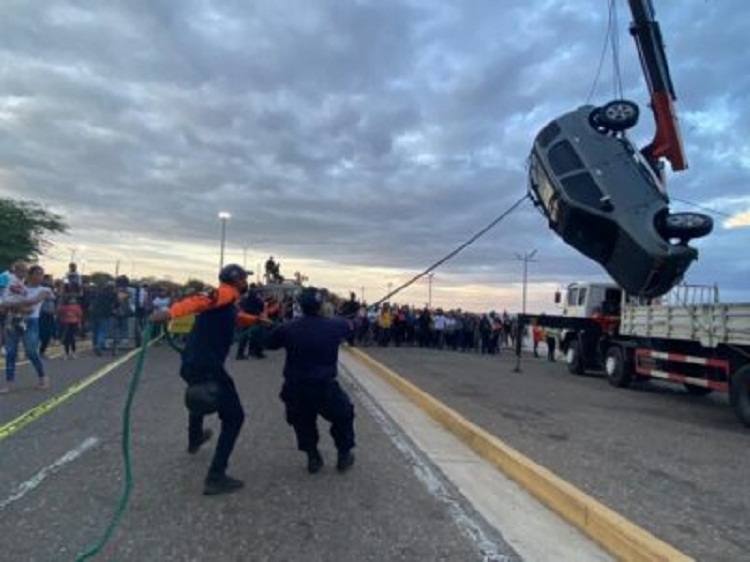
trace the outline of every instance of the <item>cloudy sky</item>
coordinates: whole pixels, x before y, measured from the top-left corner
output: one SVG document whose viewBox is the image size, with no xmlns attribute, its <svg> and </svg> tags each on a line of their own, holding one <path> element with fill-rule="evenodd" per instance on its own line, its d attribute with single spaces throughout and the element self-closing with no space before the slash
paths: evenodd
<svg viewBox="0 0 750 562">
<path fill-rule="evenodd" d="M 71 256 L 88 271 L 119 269 L 126 274 L 213 277 L 219 264 L 220 210 L 233 214 L 226 226 L 227 259 L 255 268 L 271 254 L 280 261 L 283 275 L 301 270 L 312 282 L 345 293 L 352 289 L 372 302 L 426 268 L 503 213 L 526 193 L 525 164 L 534 134 L 550 120 L 587 102 L 603 103 L 614 97 L 612 53 L 608 50 L 597 84 L 595 80 L 607 29 L 609 0 L 220 0 L 3 1 L 0 10 L 0 195 L 37 201 L 64 216 L 71 229 L 43 258 L 49 269 L 60 273 Z M 750 72 L 750 11 L 746 0 L 653 0 L 667 46 L 690 169 L 668 177 L 673 211 L 694 211 L 698 205 L 718 211 L 716 232 L 696 243 L 701 255 L 686 277 L 690 283 L 719 283 L 724 300 L 750 300 L 747 215 L 750 211 Z M 536 261 L 529 264 L 529 309 L 549 310 L 553 289 L 576 279 L 607 279 L 603 269 L 560 241 L 527 201 L 485 236 L 434 272 L 432 305 L 518 310 L 523 264 L 514 257 L 537 249 Z M 617 0 L 617 29 L 624 96 L 641 104 L 643 118 L 630 137 L 642 144 L 651 139 L 654 128 L 635 46 L 627 31 L 630 15 L 626 0 Z M 423 305 L 428 299 L 428 283 L 422 280 L 395 299 Z"/>
</svg>

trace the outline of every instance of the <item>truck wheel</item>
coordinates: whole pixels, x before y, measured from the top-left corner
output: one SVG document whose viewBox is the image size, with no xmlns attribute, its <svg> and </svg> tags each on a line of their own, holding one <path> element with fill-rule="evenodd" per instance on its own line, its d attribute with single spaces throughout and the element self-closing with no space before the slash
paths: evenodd
<svg viewBox="0 0 750 562">
<path fill-rule="evenodd" d="M 626 364 L 624 350 L 618 346 L 612 346 L 607 350 L 605 358 L 605 370 L 607 378 L 610 384 L 617 387 L 628 387 L 632 381 L 633 376 L 629 365 Z"/>
<path fill-rule="evenodd" d="M 566 360 L 569 372 L 576 375 L 581 375 L 585 374 L 585 366 L 580 342 L 577 340 L 572 340 L 569 345 L 566 354 Z"/>
<path fill-rule="evenodd" d="M 686 390 L 690 395 L 697 396 L 704 396 L 709 394 L 713 391 L 711 388 L 685 383 L 684 386 Z"/>
<path fill-rule="evenodd" d="M 735 372 L 732 376 L 730 390 L 730 402 L 734 410 L 736 415 L 744 425 L 750 427 L 750 365 L 745 365 Z"/>
</svg>

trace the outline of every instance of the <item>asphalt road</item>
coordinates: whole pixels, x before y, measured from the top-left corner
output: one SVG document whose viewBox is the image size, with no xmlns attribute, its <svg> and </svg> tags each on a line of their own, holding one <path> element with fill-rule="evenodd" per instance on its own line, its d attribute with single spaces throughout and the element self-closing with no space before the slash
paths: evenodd
<svg viewBox="0 0 750 562">
<path fill-rule="evenodd" d="M 357 464 L 343 476 L 332 469 L 335 457 L 330 438 L 321 425 L 322 451 L 327 464 L 321 474 L 307 475 L 303 455 L 296 451 L 292 430 L 284 423 L 282 405 L 277 397 L 281 379 L 282 353 L 273 353 L 264 361 L 229 362 L 247 411 L 247 419 L 230 466 L 230 474 L 245 480 L 245 488 L 234 495 L 208 498 L 201 495 L 201 486 L 214 442 L 192 457 L 186 453 L 186 418 L 182 400 L 184 385 L 177 375 L 178 355 L 165 346 L 150 351 L 132 410 L 131 448 L 134 483 L 132 498 L 109 544 L 98 559 L 133 561 L 198 560 L 307 561 L 456 561 L 487 560 L 474 539 L 456 524 L 455 514 L 415 476 L 415 469 L 358 400 L 358 389 L 351 389 L 357 409 Z M 101 536 L 119 500 L 123 482 L 121 444 L 123 407 L 135 362 L 129 361 L 68 398 L 37 419 L 0 440 L 0 560 L 11 562 L 72 560 Z M 46 365 L 54 383 L 51 393 L 34 390 L 34 378 L 28 365 L 19 368 L 17 391 L 0 399 L 0 427 L 108 365 L 112 358 L 84 355 L 75 361 L 51 360 Z M 485 527 L 482 536 L 491 537 L 502 555 L 517 559 L 495 531 Z M 218 427 L 215 418 L 208 426 Z"/>
<path fill-rule="evenodd" d="M 750 520 L 750 488 L 744 484 L 750 462 L 749 431 L 736 420 L 723 394 L 694 398 L 678 387 L 646 382 L 633 389 L 614 389 L 600 376 L 576 376 L 569 374 L 564 364 L 538 359 L 524 359 L 521 373 L 514 373 L 515 359 L 508 353 L 498 357 L 448 351 L 370 347 L 364 351 L 516 449 L 667 542 L 702 561 L 737 561 L 750 559 L 750 541 L 747 525 Z"/>
</svg>

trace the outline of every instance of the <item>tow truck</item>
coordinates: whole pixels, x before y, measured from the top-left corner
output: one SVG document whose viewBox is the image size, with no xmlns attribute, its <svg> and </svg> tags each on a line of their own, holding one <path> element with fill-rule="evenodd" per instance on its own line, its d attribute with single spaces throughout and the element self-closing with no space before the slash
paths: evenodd
<svg viewBox="0 0 750 562">
<path fill-rule="evenodd" d="M 585 105 L 558 117 L 542 128 L 535 138 L 529 158 L 528 183 L 530 198 L 546 217 L 550 228 L 572 247 L 600 264 L 619 285 L 632 294 L 652 298 L 666 293 L 683 278 L 689 266 L 698 256 L 698 250 L 687 243 L 691 240 L 709 234 L 714 226 L 711 217 L 700 213 L 671 213 L 665 184 L 664 159 L 669 161 L 674 172 L 687 168 L 674 102 L 675 96 L 659 28 L 650 0 L 628 0 L 634 19 L 630 29 L 638 48 L 642 68 L 648 85 L 656 129 L 654 139 L 640 150 L 627 138 L 626 131 L 638 124 L 639 106 L 630 100 L 614 100 L 600 107 Z"/>
<path fill-rule="evenodd" d="M 591 370 L 603 371 L 611 385 L 624 388 L 636 381 L 654 378 L 684 385 L 689 394 L 704 395 L 714 391 L 728 392 L 733 410 L 742 423 L 750 428 L 750 303 L 721 304 L 717 297 L 698 303 L 687 298 L 675 301 L 669 291 L 696 292 L 680 284 L 688 266 L 697 256 L 697 250 L 687 245 L 688 241 L 711 232 L 712 218 L 696 213 L 669 213 L 665 183 L 664 159 L 675 173 L 688 168 L 675 107 L 675 95 L 659 26 L 651 0 L 627 0 L 633 18 L 630 29 L 638 49 L 641 66 L 647 82 L 656 129 L 652 142 L 638 151 L 624 133 L 638 122 L 639 112 L 637 104 L 619 99 L 600 107 L 584 106 L 549 123 L 536 136 L 529 161 L 529 189 L 532 200 L 543 211 L 550 225 L 567 243 L 602 265 L 616 283 L 574 283 L 566 288 L 562 315 L 519 315 L 519 334 L 531 323 L 561 330 L 560 344 L 570 372 L 579 375 Z M 520 359 L 522 338 L 517 338 L 516 353 Z"/>
<path fill-rule="evenodd" d="M 713 391 L 728 392 L 731 406 L 740 421 L 750 428 L 750 303 L 720 303 L 718 288 L 693 285 L 679 285 L 662 298 L 648 301 L 629 295 L 613 283 L 571 283 L 564 292 L 557 292 L 555 301 L 563 306 L 561 315 L 519 315 L 520 334 L 529 323 L 560 330 L 560 349 L 564 354 L 569 372 L 578 375 L 602 370 L 611 385 L 623 388 L 639 381 L 654 379 L 680 384 L 692 395 L 706 395 Z M 518 338 L 516 353 L 520 355 L 521 338 Z"/>
</svg>

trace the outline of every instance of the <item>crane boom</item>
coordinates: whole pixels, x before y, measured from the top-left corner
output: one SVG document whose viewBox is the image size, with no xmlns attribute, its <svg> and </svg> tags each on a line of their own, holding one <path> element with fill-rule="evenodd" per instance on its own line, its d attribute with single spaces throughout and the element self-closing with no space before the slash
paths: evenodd
<svg viewBox="0 0 750 562">
<path fill-rule="evenodd" d="M 636 43 L 641 64 L 649 90 L 656 126 L 656 130 L 653 140 L 642 151 L 656 169 L 661 158 L 665 158 L 669 161 L 673 171 L 685 170 L 688 166 L 683 146 L 675 105 L 676 98 L 670 74 L 660 28 L 655 18 L 655 11 L 651 0 L 628 0 L 633 19 L 630 28 L 630 32 Z"/>
</svg>

